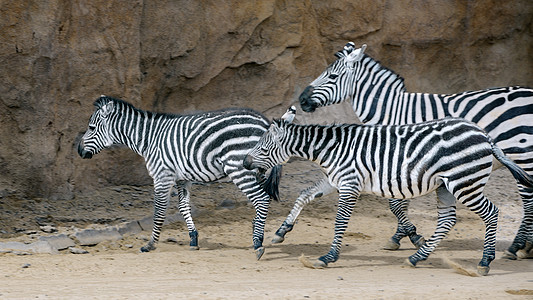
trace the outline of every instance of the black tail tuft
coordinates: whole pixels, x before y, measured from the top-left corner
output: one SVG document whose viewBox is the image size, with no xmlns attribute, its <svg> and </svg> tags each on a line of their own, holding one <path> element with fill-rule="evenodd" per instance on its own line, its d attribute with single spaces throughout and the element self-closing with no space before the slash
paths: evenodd
<svg viewBox="0 0 533 300">
<path fill-rule="evenodd" d="M 264 189 L 267 193 L 269 195 L 276 201 L 280 201 L 279 192 L 279 185 L 282 173 L 282 167 L 281 165 L 277 165 L 272 168 L 272 169 L 269 176 L 264 185 Z"/>
</svg>

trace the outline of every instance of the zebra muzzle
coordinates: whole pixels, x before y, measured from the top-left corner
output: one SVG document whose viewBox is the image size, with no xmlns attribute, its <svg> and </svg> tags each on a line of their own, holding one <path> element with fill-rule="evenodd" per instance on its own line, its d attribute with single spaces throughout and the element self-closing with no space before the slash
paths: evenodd
<svg viewBox="0 0 533 300">
<path fill-rule="evenodd" d="M 83 143 L 81 141 L 78 145 L 78 154 L 84 159 L 88 159 L 92 158 L 92 153 L 84 149 Z"/>
<path fill-rule="evenodd" d="M 312 102 L 311 97 L 315 88 L 312 86 L 307 86 L 304 91 L 303 91 L 299 97 L 300 105 L 303 111 L 308 112 L 314 112 L 316 108 L 316 105 Z"/>
<path fill-rule="evenodd" d="M 245 169 L 252 170 L 253 168 L 253 159 L 251 155 L 246 155 L 246 156 L 243 161 L 243 165 Z"/>
</svg>

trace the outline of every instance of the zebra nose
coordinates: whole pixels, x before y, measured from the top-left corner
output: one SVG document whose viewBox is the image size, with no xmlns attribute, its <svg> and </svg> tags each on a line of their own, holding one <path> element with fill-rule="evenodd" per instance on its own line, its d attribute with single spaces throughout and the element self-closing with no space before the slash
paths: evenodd
<svg viewBox="0 0 533 300">
<path fill-rule="evenodd" d="M 253 163 L 253 159 L 250 155 L 246 155 L 246 157 L 244 159 L 243 164 L 244 168 L 248 169 L 249 170 L 253 169 L 252 165 Z"/>
<path fill-rule="evenodd" d="M 78 154 L 84 159 L 88 159 L 92 158 L 92 153 L 84 149 L 84 146 L 82 142 L 81 141 L 78 145 Z"/>
<path fill-rule="evenodd" d="M 304 91 L 300 94 L 299 99 L 302 110 L 306 112 L 314 112 L 315 110 L 315 104 L 314 106 L 311 100 L 311 95 L 313 94 L 314 88 L 313 86 L 307 86 Z"/>
</svg>

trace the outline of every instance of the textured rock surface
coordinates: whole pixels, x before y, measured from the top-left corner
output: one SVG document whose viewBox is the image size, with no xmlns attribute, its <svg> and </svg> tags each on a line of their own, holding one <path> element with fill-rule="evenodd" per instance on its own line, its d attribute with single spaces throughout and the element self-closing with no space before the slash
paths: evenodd
<svg viewBox="0 0 533 300">
<path fill-rule="evenodd" d="M 348 41 L 368 44 L 368 53 L 404 77 L 409 90 L 442 93 L 449 93 L 496 86 L 519 85 L 533 86 L 533 1 L 523 0 L 502 2 L 494 0 L 472 1 L 337 1 L 333 3 L 318 0 L 298 1 L 140 1 L 11 1 L 7 0 L 0 3 L 0 143 L 0 196 L 16 195 L 65 199 L 97 187 L 112 184 L 145 184 L 151 183 L 141 158 L 124 148 L 105 151 L 89 161 L 79 159 L 75 149 L 76 137 L 85 130 L 94 99 L 101 94 L 122 98 L 144 109 L 181 113 L 235 106 L 253 107 L 271 117 L 280 115 L 297 97 L 306 85 L 334 58 L 333 54 Z M 351 110 L 337 107 L 323 110 L 314 115 L 312 121 L 352 119 Z M 308 115 L 300 120 L 310 120 Z"/>
</svg>

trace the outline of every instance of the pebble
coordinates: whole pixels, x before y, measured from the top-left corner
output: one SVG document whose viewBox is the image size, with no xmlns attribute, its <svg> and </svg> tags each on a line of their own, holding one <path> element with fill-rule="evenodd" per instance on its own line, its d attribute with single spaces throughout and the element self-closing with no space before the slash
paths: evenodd
<svg viewBox="0 0 533 300">
<path fill-rule="evenodd" d="M 74 247 L 70 247 L 69 249 L 72 254 L 88 254 L 89 252 L 83 249 Z"/>
</svg>

